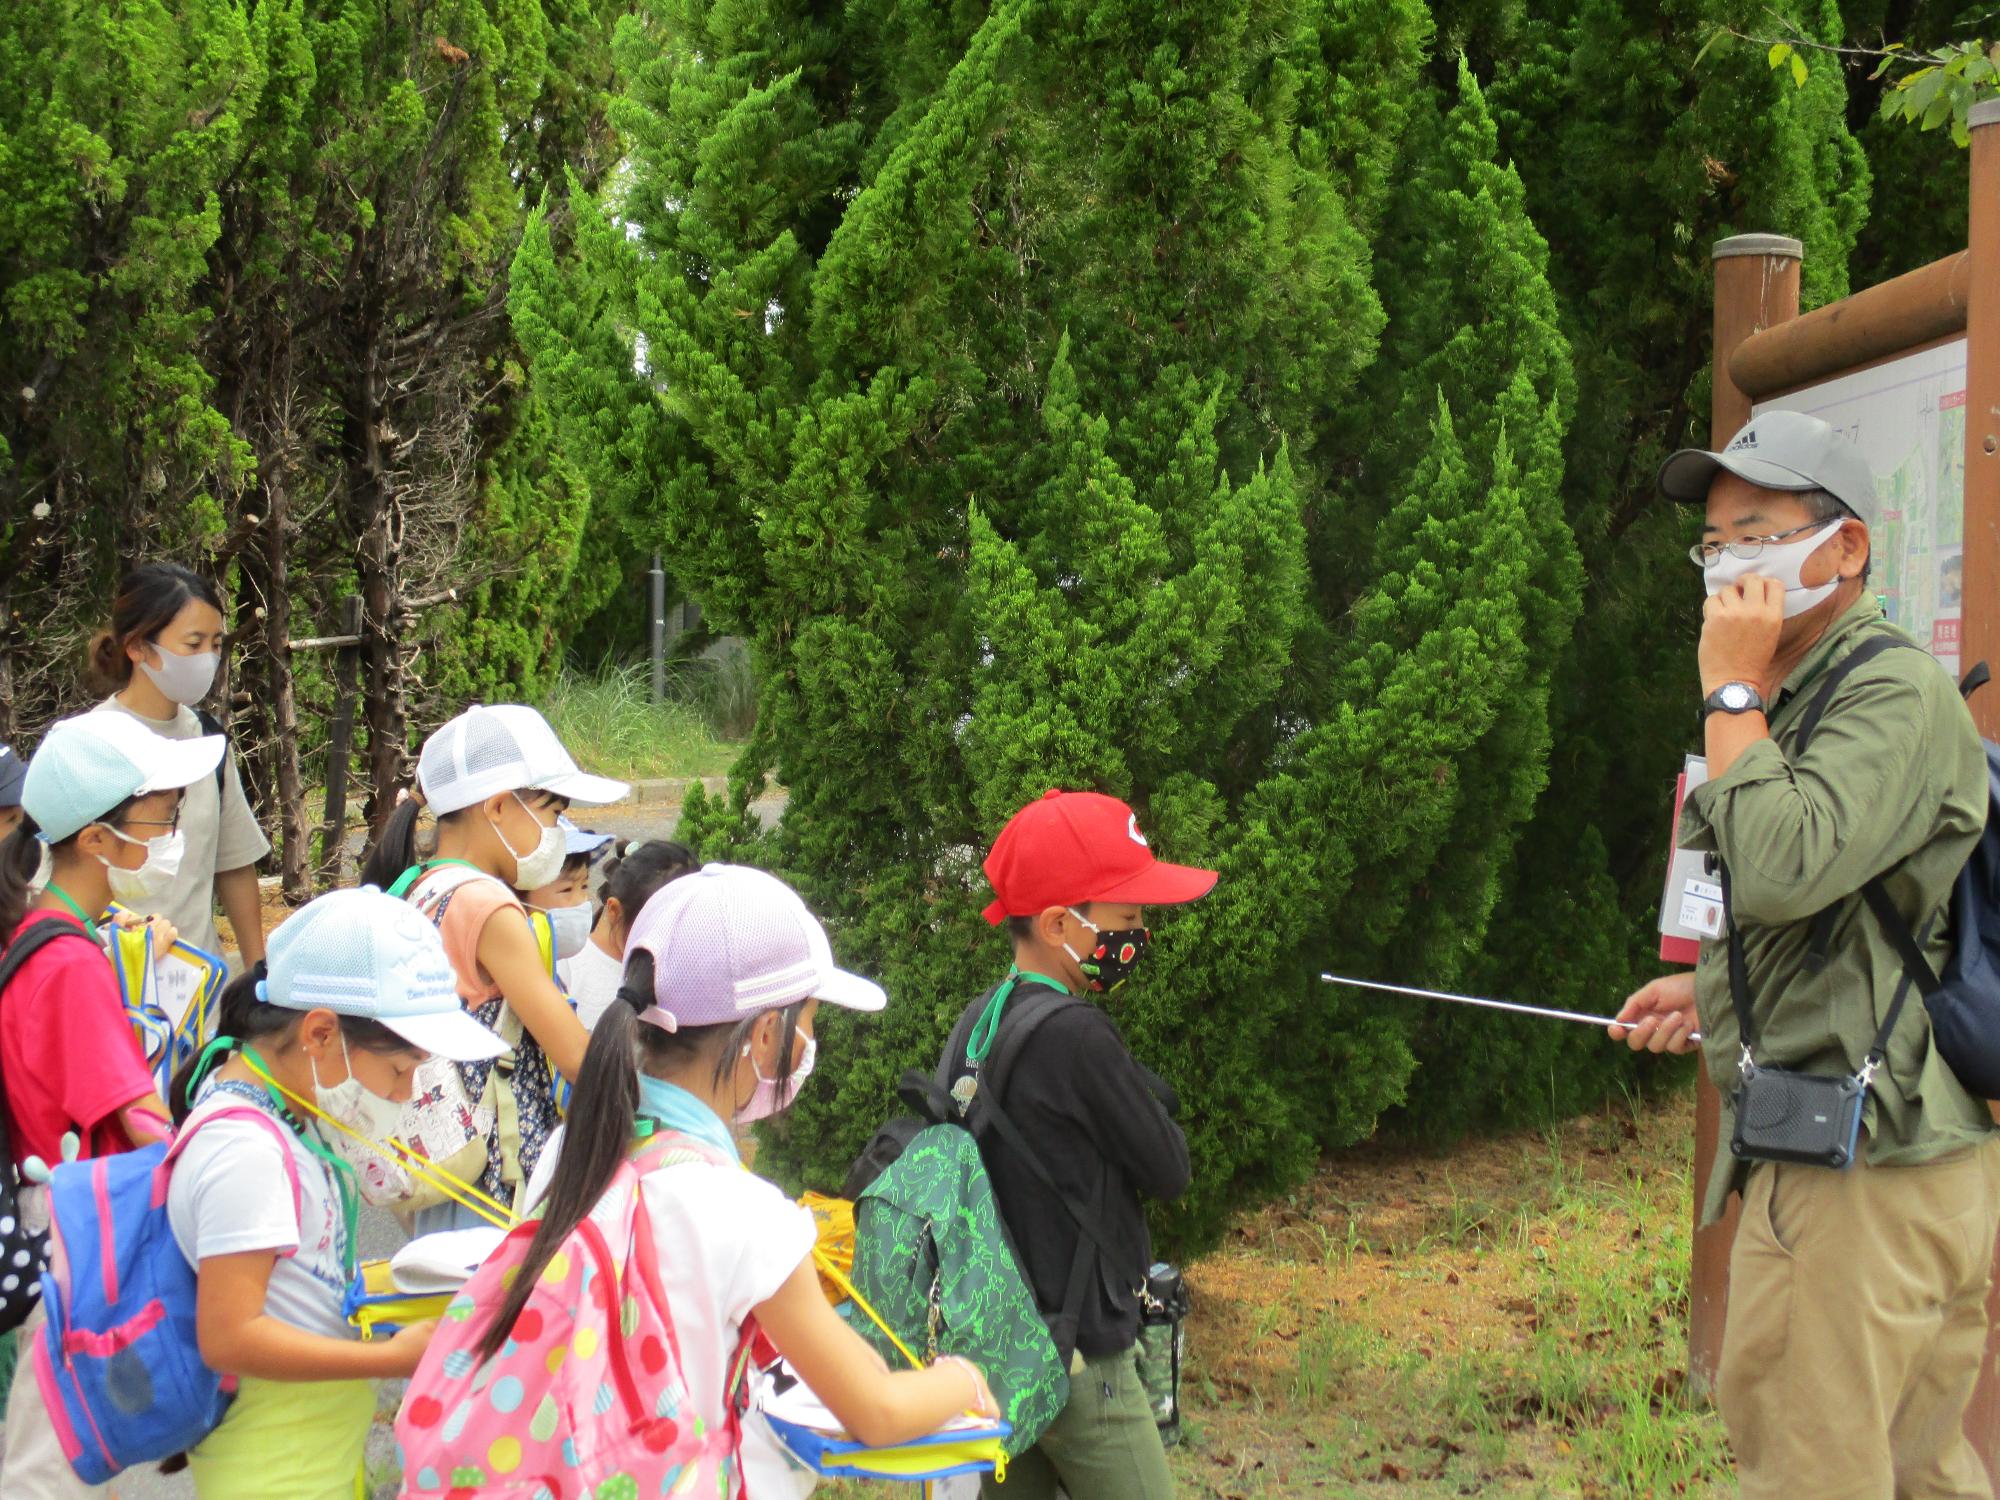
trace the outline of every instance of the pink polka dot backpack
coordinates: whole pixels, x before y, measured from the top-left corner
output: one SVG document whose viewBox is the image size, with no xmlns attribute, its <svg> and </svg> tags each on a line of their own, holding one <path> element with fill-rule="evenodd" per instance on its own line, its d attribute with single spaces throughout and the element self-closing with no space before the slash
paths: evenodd
<svg viewBox="0 0 2000 1500">
<path fill-rule="evenodd" d="M 685 1161 L 734 1165 L 712 1146 L 678 1132 L 658 1132 L 619 1168 L 612 1185 L 549 1261 L 501 1351 L 483 1362 L 477 1353 L 485 1328 L 524 1263 L 538 1220 L 517 1226 L 451 1301 L 410 1385 L 394 1426 L 406 1497 L 423 1500 L 650 1500 L 660 1496 L 724 1500 L 740 1495 L 740 1399 L 750 1352 L 748 1336 L 733 1361 L 726 1421 L 716 1428 L 695 1415 L 663 1286 L 649 1218 L 638 1196 L 643 1175 Z"/>
</svg>

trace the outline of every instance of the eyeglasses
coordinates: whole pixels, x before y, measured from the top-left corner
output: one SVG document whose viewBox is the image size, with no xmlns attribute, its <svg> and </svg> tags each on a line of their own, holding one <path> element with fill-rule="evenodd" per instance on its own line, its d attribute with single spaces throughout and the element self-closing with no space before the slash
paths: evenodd
<svg viewBox="0 0 2000 1500">
<path fill-rule="evenodd" d="M 119 821 L 128 826 L 149 826 L 162 827 L 172 831 L 178 831 L 180 811 L 177 807 L 173 816 L 170 820 L 145 819 L 128 817 Z"/>
<path fill-rule="evenodd" d="M 1725 542 L 1704 542 L 1689 546 L 1687 555 L 1693 563 L 1704 568 L 1713 567 L 1725 552 L 1740 560 L 1749 561 L 1758 558 L 1766 546 L 1800 534 L 1816 531 L 1831 525 L 1842 524 L 1839 517 L 1831 521 L 1817 520 L 1774 535 L 1744 537 Z"/>
</svg>

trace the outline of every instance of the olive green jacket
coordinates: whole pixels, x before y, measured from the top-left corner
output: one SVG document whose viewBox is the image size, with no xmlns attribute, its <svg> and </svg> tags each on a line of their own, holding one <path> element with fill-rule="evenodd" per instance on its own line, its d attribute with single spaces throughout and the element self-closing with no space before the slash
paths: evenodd
<svg viewBox="0 0 2000 1500">
<path fill-rule="evenodd" d="M 1744 938 L 1757 1063 L 1830 1076 L 1858 1071 L 1904 973 L 1896 953 L 1857 893 L 1875 875 L 1914 928 L 1933 922 L 1928 954 L 1939 969 L 1950 952 L 1943 919 L 1954 882 L 1985 826 L 1987 776 L 1982 743 L 1955 685 L 1926 652 L 1883 651 L 1842 682 L 1802 757 L 1793 756 L 1799 722 L 1821 673 L 1874 633 L 1898 631 L 1866 595 L 1838 618 L 1784 688 L 1771 712 L 1772 737 L 1754 744 L 1723 774 L 1690 793 L 1679 822 L 1682 846 L 1719 852 L 1730 873 L 1734 918 Z M 1972 1144 L 1994 1127 L 1985 1103 L 1967 1092 L 1934 1050 L 1921 995 L 1912 988 L 1863 1111 L 1864 1156 L 1871 1165 L 1912 1165 Z M 1707 1066 L 1725 1100 L 1720 1146 L 1700 1220 L 1716 1220 L 1740 1178 L 1728 1147 L 1741 1052 L 1728 984 L 1725 941 L 1705 940 L 1696 971 L 1697 1003 Z M 1821 973 L 1804 966 L 1813 917 L 1836 903 L 1841 910 Z"/>
</svg>

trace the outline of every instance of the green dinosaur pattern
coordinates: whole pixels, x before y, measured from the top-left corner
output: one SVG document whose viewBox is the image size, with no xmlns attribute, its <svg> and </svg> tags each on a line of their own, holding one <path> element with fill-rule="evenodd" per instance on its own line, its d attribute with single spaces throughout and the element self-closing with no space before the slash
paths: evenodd
<svg viewBox="0 0 2000 1500">
<path fill-rule="evenodd" d="M 1002 1230 L 998 1206 L 976 1144 L 967 1130 L 947 1124 L 926 1127 L 861 1196 L 856 1206 L 855 1287 L 911 1350 L 922 1356 L 960 1354 L 980 1367 L 1013 1430 L 1004 1447 L 1010 1457 L 1028 1449 L 1061 1411 L 1069 1398 L 1068 1378 L 1032 1293 Z M 854 1324 L 891 1361 L 901 1358 L 889 1340 L 866 1318 Z"/>
</svg>

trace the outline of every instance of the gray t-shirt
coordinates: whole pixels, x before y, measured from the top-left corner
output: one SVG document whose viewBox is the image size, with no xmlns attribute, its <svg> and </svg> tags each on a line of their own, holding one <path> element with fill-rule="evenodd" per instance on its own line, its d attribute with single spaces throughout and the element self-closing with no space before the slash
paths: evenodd
<svg viewBox="0 0 2000 1500">
<path fill-rule="evenodd" d="M 221 797 L 214 775 L 206 775 L 184 790 L 180 826 L 186 837 L 186 851 L 172 893 L 140 908 L 150 914 L 163 915 L 174 924 L 183 940 L 210 953 L 221 954 L 215 922 L 215 874 L 255 864 L 272 849 L 242 791 L 234 755 L 225 756 Z M 171 739 L 189 739 L 201 736 L 200 721 L 192 708 L 180 707 L 174 720 L 162 721 L 139 715 L 112 697 L 97 710 L 124 712 L 155 733 Z"/>
</svg>

